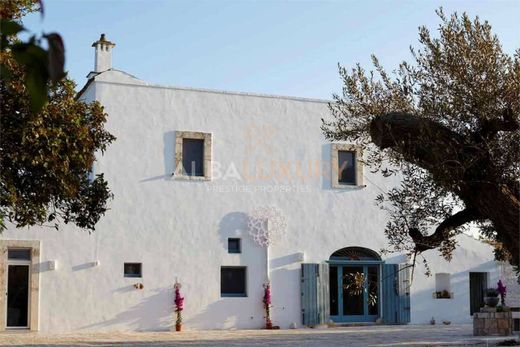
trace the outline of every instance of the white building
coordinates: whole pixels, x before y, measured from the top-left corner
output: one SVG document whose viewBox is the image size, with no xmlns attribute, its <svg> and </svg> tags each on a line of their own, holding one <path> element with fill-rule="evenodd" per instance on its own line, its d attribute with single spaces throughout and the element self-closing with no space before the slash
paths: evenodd
<svg viewBox="0 0 520 347">
<path fill-rule="evenodd" d="M 94 44 L 96 51 L 95 70 L 80 93 L 84 101 L 98 100 L 109 114 L 107 129 L 118 138 L 97 161 L 94 172 L 103 172 L 115 197 L 110 203 L 110 209 L 92 234 L 71 225 L 63 225 L 59 231 L 47 228 L 9 229 L 1 235 L 0 286 L 8 294 L 0 297 L 0 329 L 22 327 L 43 331 L 104 330 L 169 330 L 174 323 L 173 285 L 176 280 L 182 283 L 182 292 L 185 297 L 184 329 L 260 328 L 264 327 L 263 284 L 267 280 L 266 249 L 253 241 L 247 223 L 255 210 L 273 205 L 286 227 L 269 250 L 269 265 L 272 288 L 272 318 L 275 325 L 285 328 L 331 319 L 338 322 L 369 322 L 406 323 L 411 315 L 411 323 L 428 324 L 431 318 L 459 323 L 471 322 L 470 300 L 478 304 L 482 288 L 494 286 L 500 276 L 500 265 L 494 262 L 491 247 L 466 235 L 461 235 L 451 264 L 442 260 L 437 251 L 426 252 L 434 276 L 427 278 L 419 265 L 411 289 L 406 281 L 406 271 L 400 271 L 396 284 L 387 264 L 406 263 L 405 256 L 396 255 L 380 258 L 379 251 L 387 245 L 383 231 L 388 217 L 374 203 L 375 196 L 397 182 L 365 170 L 359 162 L 353 164 L 362 153 L 353 145 L 328 143 L 320 130 L 321 118 L 328 117 L 327 101 L 301 98 L 162 86 L 147 83 L 111 66 L 112 44 L 102 38 Z M 365 295 L 352 297 L 342 290 L 341 276 L 359 270 L 376 279 L 371 289 L 378 302 L 370 305 Z M 322 297 L 315 302 L 309 291 L 314 284 Z M 450 298 L 437 299 L 435 293 L 445 290 Z M 309 278 L 315 269 L 321 269 L 320 278 Z M 302 263 L 327 265 L 302 267 Z M 337 170 L 346 160 L 347 168 Z M 273 219 L 266 224 L 273 230 Z"/>
</svg>

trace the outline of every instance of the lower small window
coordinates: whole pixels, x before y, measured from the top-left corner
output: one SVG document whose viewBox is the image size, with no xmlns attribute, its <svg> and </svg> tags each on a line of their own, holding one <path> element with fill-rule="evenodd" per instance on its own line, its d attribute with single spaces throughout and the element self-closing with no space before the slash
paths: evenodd
<svg viewBox="0 0 520 347">
<path fill-rule="evenodd" d="M 131 277 L 138 278 L 142 277 L 142 264 L 140 263 L 124 263 L 124 277 Z"/>
<path fill-rule="evenodd" d="M 246 267 L 221 267 L 221 297 L 247 297 L 246 286 Z"/>
</svg>

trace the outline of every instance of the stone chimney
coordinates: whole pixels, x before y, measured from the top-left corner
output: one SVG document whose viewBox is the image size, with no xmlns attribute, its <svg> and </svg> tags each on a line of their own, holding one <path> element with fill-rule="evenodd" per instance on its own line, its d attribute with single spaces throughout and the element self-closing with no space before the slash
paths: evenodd
<svg viewBox="0 0 520 347">
<path fill-rule="evenodd" d="M 102 72 L 108 70 L 112 68 L 112 49 L 116 45 L 106 39 L 105 34 L 101 34 L 100 39 L 92 44 L 92 47 L 95 47 L 95 67 L 94 72 Z"/>
</svg>

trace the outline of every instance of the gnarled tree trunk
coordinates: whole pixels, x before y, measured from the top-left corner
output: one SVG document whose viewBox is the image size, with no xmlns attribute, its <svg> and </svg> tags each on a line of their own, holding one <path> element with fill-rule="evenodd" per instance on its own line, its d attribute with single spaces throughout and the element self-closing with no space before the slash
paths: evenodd
<svg viewBox="0 0 520 347">
<path fill-rule="evenodd" d="M 469 139 L 434 121 L 405 113 L 392 113 L 375 117 L 370 124 L 370 134 L 373 142 L 382 149 L 390 148 L 401 154 L 406 161 L 415 164 L 431 173 L 437 183 L 457 195 L 464 203 L 466 208 L 441 222 L 433 234 L 425 236 L 415 229 L 410 229 L 409 234 L 415 243 L 418 252 L 438 247 L 448 237 L 451 230 L 468 222 L 480 220 L 488 220 L 492 222 L 497 234 L 497 239 L 512 256 L 511 264 L 519 267 L 520 204 L 518 182 L 503 182 L 498 179 L 490 154 L 479 140 L 483 136 L 492 136 L 498 131 L 518 130 L 518 124 L 508 118 L 501 122 L 488 123 L 489 127 Z"/>
</svg>

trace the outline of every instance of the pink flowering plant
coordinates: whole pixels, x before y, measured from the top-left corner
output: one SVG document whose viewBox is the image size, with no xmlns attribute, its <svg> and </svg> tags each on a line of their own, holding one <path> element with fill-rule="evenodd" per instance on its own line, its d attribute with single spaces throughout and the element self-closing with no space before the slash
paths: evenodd
<svg viewBox="0 0 520 347">
<path fill-rule="evenodd" d="M 174 298 L 175 309 L 176 315 L 177 313 L 176 325 L 181 325 L 182 323 L 182 313 L 184 302 L 184 297 L 182 297 L 180 292 L 181 286 L 182 285 L 178 282 L 177 281 L 174 285 L 175 293 L 175 300 Z"/>
<path fill-rule="evenodd" d="M 270 282 L 268 282 L 263 285 L 264 289 L 264 294 L 263 301 L 265 312 L 266 326 L 267 330 L 272 328 L 272 323 L 270 314 L 271 302 L 271 291 Z"/>
<path fill-rule="evenodd" d="M 497 290 L 500 296 L 501 300 L 501 305 L 504 306 L 505 306 L 505 299 L 507 291 L 507 289 L 505 285 L 503 284 L 501 280 L 499 280 L 497 284 Z"/>
</svg>

